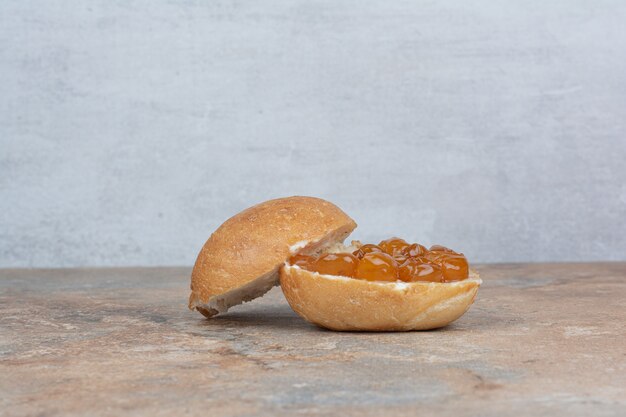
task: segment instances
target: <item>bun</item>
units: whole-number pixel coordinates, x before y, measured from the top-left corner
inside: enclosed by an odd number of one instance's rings
[[[230,307],[252,299],[261,296],[278,283],[280,267],[293,251],[299,250],[303,253],[313,253],[344,239],[356,227],[356,223],[338,207],[327,201],[318,198],[297,196],[267,201],[247,209],[232,217],[222,224],[210,237],[204,245],[198,256],[193,269],[191,280],[191,294],[189,300],[189,308],[197,310],[207,317],[227,311]]]
[[[472,271],[466,280],[447,283],[421,282],[379,282],[336,276],[323,275],[305,270],[295,266],[285,265],[281,268],[280,280],[282,291],[294,311],[313,324],[333,330],[390,331],[424,330],[442,327],[457,319],[464,314],[473,302],[479,287],[482,282],[476,272]]]

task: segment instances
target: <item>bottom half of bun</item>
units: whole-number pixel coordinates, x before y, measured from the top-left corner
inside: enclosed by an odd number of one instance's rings
[[[328,329],[344,331],[396,331],[425,330],[443,327],[462,316],[473,302],[479,287],[482,282],[476,272],[471,271],[469,279],[447,283],[417,282],[385,282],[369,281],[345,277],[324,275],[302,269],[296,266],[284,265],[280,272],[281,289],[293,310],[309,322]]]

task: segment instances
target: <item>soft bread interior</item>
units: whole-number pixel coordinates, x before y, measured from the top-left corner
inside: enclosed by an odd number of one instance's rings
[[[205,316],[209,318],[217,314],[224,313],[232,307],[262,296],[275,286],[279,284],[279,271],[283,263],[279,263],[269,272],[260,276],[246,284],[242,286],[222,294],[212,297],[205,303],[198,299],[190,300],[190,308],[194,308]],[[352,228],[345,227],[337,230],[316,241],[302,241],[295,244],[290,247],[290,254],[300,253],[309,254],[315,254],[329,251],[338,252],[350,250],[351,246],[344,246],[343,242],[351,232]],[[357,247],[351,250],[355,250],[359,247]]]
[[[356,240],[352,240],[350,245],[346,245],[342,243],[338,243],[330,246],[326,248],[325,252],[330,253],[352,253],[359,249],[362,245],[361,241]]]
[[[231,307],[254,299],[263,295],[279,283],[279,267],[276,268],[270,272],[259,277],[245,285],[220,295],[210,298],[208,303],[197,303],[193,306],[205,316],[209,318],[217,314],[226,312]]]

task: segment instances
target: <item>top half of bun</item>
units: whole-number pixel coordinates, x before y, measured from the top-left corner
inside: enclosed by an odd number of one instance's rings
[[[305,247],[305,251],[313,251],[322,246],[343,240],[356,227],[356,223],[346,214],[334,204],[319,198],[296,196],[267,201],[246,209],[227,220],[211,235],[199,253],[192,272],[190,306],[209,316],[228,309],[232,305],[238,304],[261,295],[278,282],[278,270],[295,248]],[[224,296],[216,302],[210,303],[212,298]],[[231,297],[223,295],[231,293]]]

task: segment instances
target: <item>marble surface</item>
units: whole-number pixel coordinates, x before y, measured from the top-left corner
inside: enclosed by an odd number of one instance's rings
[[[70,269],[58,270],[0,270],[0,416],[108,416],[211,415],[215,416],[326,415],[361,416],[387,415],[490,416],[528,415],[541,416],[626,416],[626,313],[626,263],[509,265],[479,266],[485,282],[472,309],[457,322],[439,331],[400,333],[340,333],[321,330],[301,320],[289,308],[277,287],[265,296],[210,321],[186,308],[189,268]]]

